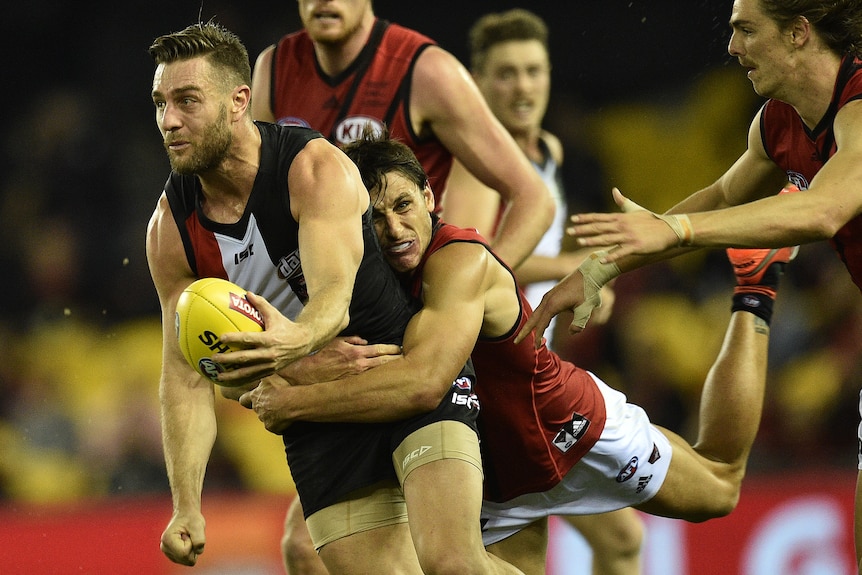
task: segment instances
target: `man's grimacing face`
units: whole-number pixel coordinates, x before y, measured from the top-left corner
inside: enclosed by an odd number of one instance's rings
[[[434,208],[434,195],[427,185],[421,190],[414,182],[395,172],[389,172],[385,177],[385,183],[382,191],[378,189],[370,190],[375,230],[384,255],[391,267],[398,273],[407,274],[416,269],[431,241],[432,231],[431,213]]]

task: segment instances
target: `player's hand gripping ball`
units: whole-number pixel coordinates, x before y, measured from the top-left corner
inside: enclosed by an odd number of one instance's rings
[[[221,335],[228,332],[261,332],[264,328],[264,323],[258,310],[246,300],[246,290],[228,281],[217,278],[203,278],[194,282],[183,291],[179,298],[176,309],[176,328],[179,345],[186,360],[198,373],[217,383],[216,376],[226,369],[210,359],[215,352],[224,353],[241,349],[235,345],[229,346],[221,342]]]

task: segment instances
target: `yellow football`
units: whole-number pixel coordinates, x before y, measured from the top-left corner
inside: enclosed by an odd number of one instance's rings
[[[258,310],[246,300],[246,290],[229,281],[218,278],[203,278],[194,282],[183,291],[179,298],[176,309],[176,330],[180,348],[186,360],[198,373],[217,383],[216,376],[225,371],[224,367],[213,361],[211,357],[214,353],[234,351],[240,348],[235,345],[229,346],[220,341],[223,333],[240,331],[257,332],[264,330],[264,323]]]

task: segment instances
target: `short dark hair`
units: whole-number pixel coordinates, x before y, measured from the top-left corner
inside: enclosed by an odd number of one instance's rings
[[[548,50],[548,29],[544,20],[535,14],[525,9],[516,8],[504,12],[487,14],[479,18],[470,29],[469,33],[470,57],[470,65],[473,70],[481,71],[484,66],[487,53],[494,45],[504,42],[522,40],[537,40]]]
[[[407,145],[390,137],[388,129],[384,129],[376,132],[369,129],[365,129],[361,137],[345,145],[343,150],[359,169],[363,183],[369,192],[375,189],[384,190],[386,174],[393,172],[397,173],[409,181],[416,184],[420,189],[424,189],[428,182],[427,175],[413,152]]]
[[[790,25],[798,17],[805,17],[830,49],[840,54],[851,54],[857,57],[862,57],[862,4],[857,0],[832,0],[828,2],[821,0],[759,0],[763,12],[783,29]]]
[[[204,56],[209,59],[210,63],[225,74],[224,81],[233,81],[234,85],[251,84],[251,69],[247,49],[237,35],[213,21],[193,24],[180,31],[158,37],[148,49],[157,65]]]

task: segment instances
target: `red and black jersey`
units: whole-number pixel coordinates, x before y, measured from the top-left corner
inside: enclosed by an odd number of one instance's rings
[[[831,103],[826,113],[815,128],[811,130],[806,126],[794,108],[785,102],[772,99],[764,105],[761,117],[761,134],[764,147],[770,158],[787,173],[789,180],[802,190],[806,190],[817,173],[837,150],[833,129],[833,122],[838,111],[848,102],[862,98],[862,61],[848,56],[842,62],[836,82]],[[857,216],[842,227],[830,241],[845,264],[855,284],[862,290],[862,216]]]
[[[299,125],[317,130],[339,146],[358,138],[368,124],[377,130],[387,125],[391,135],[411,148],[428,176],[433,189],[442,194],[452,165],[452,155],[436,137],[420,138],[412,128],[409,105],[413,68],[420,54],[436,42],[418,32],[377,19],[368,42],[357,58],[345,71],[334,77],[326,76],[319,66],[312,41],[305,29],[282,37],[276,45],[272,61],[271,106],[277,123],[285,125]]]
[[[595,444],[604,428],[606,415],[603,397],[591,376],[584,370],[562,359],[543,345],[536,350],[533,334],[517,345],[512,341],[532,311],[522,291],[516,287],[521,310],[518,321],[505,336],[493,339],[479,337],[472,354],[477,379],[476,390],[482,405],[479,421],[485,479],[485,500],[503,502],[525,493],[546,491],[560,482],[566,474]],[[494,255],[491,249],[477,232],[438,222],[430,245],[412,278],[411,291],[415,298],[421,296],[422,274],[426,260],[439,249],[453,242],[478,243]]]

